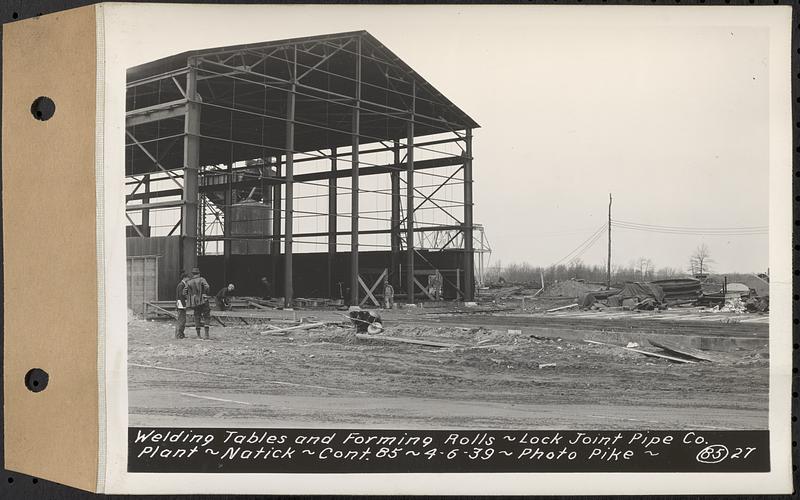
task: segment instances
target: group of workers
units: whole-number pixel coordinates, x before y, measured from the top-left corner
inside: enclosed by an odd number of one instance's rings
[[[438,301],[443,299],[443,279],[441,274],[437,271],[434,275],[429,275],[428,280],[428,295],[434,300]],[[394,308],[394,288],[390,283],[388,278],[385,278],[383,290],[384,308],[389,309]]]
[[[207,280],[201,276],[199,268],[194,267],[189,274],[182,270],[180,280],[177,285],[176,292],[177,323],[175,333],[175,339],[185,339],[186,315],[188,309],[193,310],[196,333],[198,339],[209,340],[209,336],[211,308],[210,303],[210,286]],[[220,289],[214,296],[217,310],[222,311],[230,309],[231,305],[230,299],[235,289],[235,285],[231,283]],[[271,299],[271,285],[265,277],[259,282],[264,289],[264,299]]]
[[[187,320],[186,314],[189,309],[193,310],[196,333],[198,339],[209,339],[211,309],[210,304],[210,286],[207,280],[201,276],[200,269],[196,267],[189,273],[182,271],[180,280],[176,288],[177,323],[175,333],[175,339],[183,339]],[[223,287],[215,294],[214,298],[217,310],[224,311],[231,308],[230,298],[236,288],[232,283]],[[395,292],[387,277],[384,281],[383,291],[384,307],[388,309],[393,309]],[[433,279],[429,279],[429,287],[433,296],[439,301],[441,297],[441,275],[437,272]],[[261,277],[260,284],[263,290],[263,298],[267,300],[271,298],[271,285],[266,277]]]
[[[199,268],[193,268],[191,274],[181,271],[181,278],[176,288],[176,295],[177,321],[175,333],[175,339],[181,339],[185,338],[184,332],[186,324],[186,311],[191,308],[194,313],[196,333],[198,338],[209,339],[209,325],[203,323],[210,318],[210,306],[208,300],[208,295],[210,291],[210,287],[207,281],[200,274]],[[204,337],[201,336],[201,329],[204,328]]]

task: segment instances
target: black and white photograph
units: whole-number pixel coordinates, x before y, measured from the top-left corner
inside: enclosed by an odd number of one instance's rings
[[[82,492],[116,495],[532,496],[783,495],[793,492],[795,307],[793,244],[798,117],[798,26],[789,0],[552,1],[547,4],[256,4],[124,2],[64,2],[46,12],[26,3],[3,8],[2,52],[3,398],[3,490],[24,498]]]
[[[383,429],[395,432],[395,444],[424,431],[438,432],[450,445],[484,430],[572,432],[564,439],[595,446],[604,471],[636,472],[638,466],[621,465],[615,431],[638,432],[646,454],[654,458],[665,437],[710,444],[714,433],[754,431],[766,444],[773,428],[776,366],[788,371],[784,354],[791,351],[787,319],[791,278],[774,241],[792,230],[781,214],[791,158],[787,46],[769,26],[783,26],[782,10],[761,9],[768,22],[748,24],[739,8],[475,8],[469,6],[396,8],[324,9],[330,16],[313,15],[310,5],[245,10],[200,8],[178,24],[176,7],[155,21],[154,31],[170,33],[168,40],[142,42],[124,66],[125,122],[113,130],[124,137],[124,196],[127,318],[125,383],[130,444],[148,439],[161,428],[183,429],[182,440],[203,430],[272,429],[361,430],[337,433],[352,442]],[[747,448],[728,447],[718,462],[747,471]],[[129,451],[129,458],[166,458],[155,445]],[[769,450],[758,448],[764,468],[750,471],[770,472]]]
[[[510,32],[488,45],[454,46],[450,35],[424,48],[425,58],[450,59],[430,80],[413,69],[415,52],[387,46],[367,30],[210,48],[173,55],[127,70],[126,157],[130,416],[138,424],[403,427],[764,429],[767,425],[769,302],[766,45],[764,33],[699,28],[692,33],[639,32],[635,43],[618,34],[583,45],[533,48],[541,35]]]

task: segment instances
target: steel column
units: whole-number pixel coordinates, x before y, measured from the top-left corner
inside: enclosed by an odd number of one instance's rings
[[[273,199],[274,193],[273,186],[266,180],[276,175],[273,169],[274,164],[272,163],[273,157],[270,156],[263,159],[263,163],[261,167],[261,176],[262,180],[261,185],[261,199],[262,203],[265,207],[269,207],[269,217],[275,217],[272,211],[273,205]],[[264,238],[269,240],[266,250],[267,255],[271,255],[272,246],[272,242],[271,238],[274,233],[274,228],[272,233],[263,235]]]
[[[271,273],[270,278],[272,281],[273,293],[277,292],[278,288],[278,275],[281,250],[281,222],[282,218],[281,214],[282,184],[276,184],[272,186],[273,191],[272,200],[272,214],[273,218],[272,231],[272,238],[270,244]],[[276,157],[275,176],[282,177],[280,156]]]
[[[474,301],[474,259],[473,236],[473,197],[472,188],[473,184],[472,171],[472,129],[466,129],[464,173],[464,227],[463,231],[464,245],[464,266],[465,270],[464,291],[464,301]]]
[[[350,282],[351,292],[350,296],[351,304],[355,305],[359,304],[359,166],[360,118],[361,96],[361,37],[357,41],[356,55],[357,59],[356,66],[356,89],[355,106],[353,110],[352,139],[351,213],[351,278]]]
[[[390,171],[391,191],[391,235],[390,239],[391,243],[391,254],[390,275],[393,285],[399,290],[401,287],[401,280],[399,271],[400,259],[401,234],[400,227],[400,172],[397,170]],[[400,164],[400,147],[398,141],[394,141],[393,149],[394,163],[396,165]]]
[[[274,217],[273,204],[274,187],[265,180],[275,175],[272,169],[273,164],[271,161],[273,157],[264,157],[260,172],[261,182],[261,201],[265,208],[265,210],[273,220],[273,232],[262,234],[261,237],[268,241],[265,251],[266,256],[265,269],[271,269],[271,276],[274,276],[274,268],[272,267],[275,263],[275,258],[273,255],[273,240],[271,239],[274,234]],[[274,291],[275,287],[274,278],[270,277]]]
[[[408,298],[408,303],[414,303],[415,278],[414,273],[414,173],[414,116],[415,104],[416,86],[415,83],[412,87],[411,118],[407,124],[407,144],[406,165],[407,169],[406,188],[406,226],[407,230],[406,235],[406,282]]]
[[[334,273],[335,259],[337,248],[337,179],[335,175],[337,168],[337,163],[336,148],[332,148],[331,165],[330,167],[332,174],[328,182],[328,255],[327,276],[328,296],[332,299],[336,298]]]
[[[143,209],[141,212],[141,222],[140,227],[143,235],[147,237],[151,236],[150,223],[150,209]],[[143,180],[144,190],[144,195],[147,196],[142,198],[142,204],[147,205],[150,203],[150,174],[145,175]]]
[[[233,180],[232,163],[227,165],[226,184],[224,195],[224,205],[223,212],[224,216],[223,235],[227,238],[231,236],[233,194],[232,186]],[[231,267],[232,241],[227,239],[223,243],[223,274],[225,283],[231,282]]]
[[[200,139],[200,116],[201,106],[198,100],[197,91],[197,72],[195,60],[190,57],[186,83],[186,92],[188,101],[186,114],[184,120],[184,178],[182,198],[182,211],[181,252],[183,269],[188,271],[197,266],[198,201],[199,195]]]
[[[295,114],[295,98],[296,86],[293,82],[290,88],[287,100],[286,147],[285,178],[286,176],[285,215],[284,231],[285,235],[284,246],[284,305],[287,309],[292,307],[293,291],[293,199],[294,178],[293,165],[295,128],[294,124]]]

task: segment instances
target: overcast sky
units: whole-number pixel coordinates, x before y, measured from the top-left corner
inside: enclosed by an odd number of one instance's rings
[[[126,33],[136,51],[124,56],[134,65],[185,50],[362,29],[368,30],[480,124],[474,139],[475,221],[484,225],[494,252],[491,260],[548,265],[561,259],[606,222],[609,192],[614,194],[614,219],[652,225],[700,228],[756,227],[769,225],[768,171],[769,153],[769,30],[745,24],[729,7],[717,18],[715,9],[648,8],[448,7],[302,6],[230,7],[193,6],[190,23],[178,7],[138,5],[149,10],[146,33]],[[768,235],[714,236],[663,234],[617,229],[614,234],[614,265],[626,265],[637,257],[650,257],[657,267],[686,268],[692,249],[705,242],[719,271],[763,271],[768,267]],[[600,264],[605,261],[605,236],[583,255],[584,262]],[[169,33],[169,43],[156,36],[152,33]]]

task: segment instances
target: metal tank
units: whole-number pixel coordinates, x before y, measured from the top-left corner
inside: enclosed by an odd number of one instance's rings
[[[268,237],[272,235],[273,229],[272,219],[273,213],[271,202],[265,203],[253,200],[248,200],[231,205],[229,213],[230,234],[232,238],[244,238],[239,240],[235,239],[231,242],[231,254],[270,254],[270,241]]]

